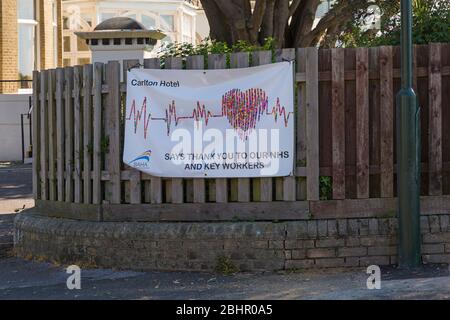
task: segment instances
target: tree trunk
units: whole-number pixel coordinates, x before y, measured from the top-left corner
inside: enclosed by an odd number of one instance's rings
[[[321,43],[332,47],[334,39],[342,32],[347,22],[352,19],[357,19],[357,15],[366,13],[368,5],[373,5],[373,1],[365,0],[339,0],[319,22],[314,26],[317,9],[321,1],[317,0],[256,0],[252,9],[250,0],[200,0],[210,25],[212,39],[225,42],[231,46],[241,39],[253,45],[262,45],[266,38],[272,37],[278,47],[302,47],[315,46]],[[376,0],[380,2],[389,0]]]

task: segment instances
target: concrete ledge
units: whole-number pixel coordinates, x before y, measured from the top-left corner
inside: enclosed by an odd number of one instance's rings
[[[338,267],[361,267],[373,264],[388,265],[397,263],[397,218],[305,220],[280,222],[106,222],[82,221],[47,217],[32,209],[17,215],[15,222],[15,252],[18,257],[52,261],[62,264],[77,264],[83,266],[139,270],[170,270],[209,271],[225,267],[243,271],[249,271]],[[450,228],[448,215],[422,216],[423,256],[424,263],[448,263],[450,259]]]

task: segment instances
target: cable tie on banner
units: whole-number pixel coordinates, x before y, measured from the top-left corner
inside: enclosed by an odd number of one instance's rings
[[[296,59],[292,59],[282,58],[282,61],[285,62],[294,62],[295,60]]]
[[[128,72],[129,71],[136,68],[143,67],[144,67],[144,65],[138,62],[138,63],[128,68]]]

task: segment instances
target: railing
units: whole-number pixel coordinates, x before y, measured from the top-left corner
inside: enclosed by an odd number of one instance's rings
[[[120,82],[120,62],[70,67],[34,73],[33,145],[33,191],[38,203],[77,204],[70,207],[74,215],[80,218],[89,211],[95,215],[95,219],[114,220],[204,220],[239,219],[294,219],[335,215],[385,215],[395,210],[395,97],[400,85],[399,48],[386,46],[377,48],[339,49],[300,48],[251,53],[233,53],[229,57],[220,54],[188,57],[184,65],[182,58],[169,58],[164,67],[175,69],[202,69],[207,65],[209,69],[244,67],[271,63],[277,61],[296,59],[297,120],[296,141],[297,177],[237,179],[168,179],[149,176],[124,165],[121,160],[123,145],[124,107],[126,84]],[[450,210],[450,193],[450,126],[444,125],[450,117],[450,44],[432,44],[415,47],[415,73],[414,84],[422,109],[422,196],[438,196],[424,201],[423,210]],[[149,59],[144,62],[145,68],[161,68],[159,59]],[[123,69],[136,65],[137,61],[124,61]],[[61,213],[61,206],[53,206]]]

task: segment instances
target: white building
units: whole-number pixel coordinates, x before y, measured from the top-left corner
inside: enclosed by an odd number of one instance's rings
[[[209,34],[209,27],[203,11],[197,5],[199,1],[191,0],[187,1],[179,0],[134,0],[130,1],[116,0],[63,0],[63,62],[64,66],[89,63],[91,59],[91,54],[85,42],[73,33],[77,31],[92,31],[94,27],[107,19],[120,16],[132,18],[140,22],[148,29],[160,30],[168,36],[160,43],[175,42],[186,42],[194,44],[198,42]],[[158,46],[154,50],[155,54],[159,50]]]

